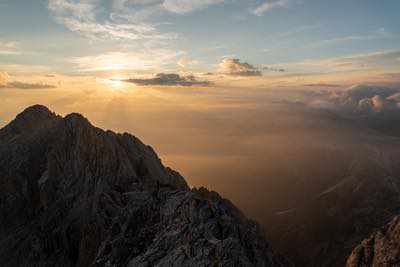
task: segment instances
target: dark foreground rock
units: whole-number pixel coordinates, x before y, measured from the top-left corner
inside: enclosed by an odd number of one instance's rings
[[[232,204],[218,195],[203,188],[191,190],[181,175],[163,166],[153,149],[131,135],[104,131],[91,125],[89,121],[77,113],[62,118],[42,106],[34,106],[27,109],[0,131],[0,266],[289,266],[288,262],[273,253],[258,225],[248,219]]]
[[[388,225],[373,234],[367,239],[366,239],[358,246],[354,249],[347,261],[347,267],[367,267],[371,266],[378,267],[383,267],[400,266],[400,217],[395,217]]]

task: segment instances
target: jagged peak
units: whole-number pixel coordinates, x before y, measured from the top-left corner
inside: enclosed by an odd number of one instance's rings
[[[50,109],[43,105],[36,104],[27,108],[19,114],[17,115],[16,120],[22,120],[26,121],[26,120],[30,121],[31,120],[35,121],[52,118],[56,118],[57,116],[54,112],[50,111]]]
[[[45,113],[52,114],[52,113],[49,109],[49,108],[43,105],[39,104],[35,104],[35,105],[30,106],[25,109],[21,114],[34,112],[37,113]]]
[[[89,126],[93,127],[93,126],[89,120],[81,114],[79,113],[71,113],[67,115],[64,118],[65,121],[72,124],[73,125],[78,126],[76,125],[85,126]]]
[[[57,115],[49,110],[46,106],[37,104],[29,107],[25,109],[17,115],[15,119],[3,128],[3,136],[8,133],[12,133],[17,134],[36,127],[40,127],[45,124],[53,122],[61,118]]]

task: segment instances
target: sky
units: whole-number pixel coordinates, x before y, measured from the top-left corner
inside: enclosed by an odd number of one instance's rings
[[[342,0],[334,1],[298,0],[57,0],[0,0],[0,127],[5,125],[29,105],[42,104],[62,115],[74,112],[80,112],[97,126],[119,132],[130,132],[153,146],[167,164],[183,172],[191,184],[213,186],[218,184],[216,174],[238,177],[252,171],[256,177],[264,175],[265,163],[252,166],[266,155],[276,155],[278,151],[287,151],[289,137],[284,131],[306,136],[308,121],[315,119],[306,108],[299,113],[298,104],[303,103],[306,107],[332,109],[337,103],[331,98],[360,84],[388,88],[388,93],[367,89],[355,103],[367,111],[378,112],[400,108],[400,101],[391,88],[399,89],[400,79],[400,2],[396,0]],[[216,187],[223,191],[224,186]]]
[[[164,72],[242,74],[236,76],[248,76],[248,68],[261,74],[274,75],[285,73],[327,73],[365,71],[395,72],[399,69],[400,57],[400,20],[398,16],[400,2],[396,0],[346,0],[331,1],[301,0],[114,0],[0,0],[0,69],[8,73],[19,72],[31,73],[44,72],[74,75],[88,75],[120,72],[131,76]],[[243,73],[233,70],[239,68]],[[238,59],[235,64],[231,59]]]

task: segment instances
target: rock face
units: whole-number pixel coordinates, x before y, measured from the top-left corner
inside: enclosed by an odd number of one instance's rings
[[[400,217],[397,216],[386,226],[382,229],[376,232],[366,239],[358,246],[354,249],[347,261],[347,267],[360,267],[377,266],[381,267],[400,266]]]
[[[71,114],[63,118],[51,112],[44,106],[32,106],[17,116],[15,120],[0,131],[0,266],[289,266],[288,262],[273,253],[257,224],[245,218],[239,210],[216,193],[203,189],[190,189],[181,175],[163,166],[153,149],[131,135],[104,131],[91,125],[89,121],[79,114]]]

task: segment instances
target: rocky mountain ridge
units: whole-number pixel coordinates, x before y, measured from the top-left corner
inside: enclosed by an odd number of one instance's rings
[[[81,114],[71,114],[63,118],[50,111],[44,106],[37,105],[28,108],[0,131],[0,230],[0,266],[9,266],[289,266],[289,262],[274,253],[265,239],[262,231],[256,223],[247,219],[231,202],[204,188],[190,189],[185,180],[179,173],[163,166],[153,149],[130,134],[119,134],[94,127]]]

